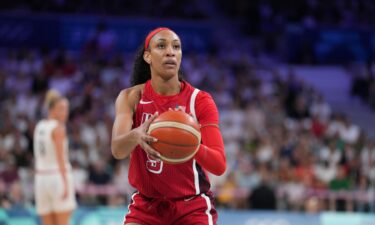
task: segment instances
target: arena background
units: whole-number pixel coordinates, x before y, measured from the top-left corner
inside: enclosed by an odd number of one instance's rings
[[[35,124],[43,115],[42,104],[44,93],[49,88],[57,89],[69,98],[72,106],[68,126],[71,160],[74,167],[75,184],[80,207],[75,213],[71,224],[111,225],[121,224],[132,189],[127,182],[127,160],[119,161],[112,159],[110,151],[110,138],[114,112],[114,101],[120,90],[129,86],[129,78],[135,49],[140,45],[148,31],[158,26],[169,26],[181,36],[183,47],[183,70],[185,79],[201,89],[211,93],[220,109],[221,128],[225,143],[228,169],[223,177],[211,177],[219,215],[219,224],[262,225],[314,224],[319,225],[375,225],[375,87],[373,60],[375,49],[375,2],[371,0],[234,0],[230,1],[166,0],[105,0],[27,0],[1,0],[0,8],[0,225],[39,225],[34,209],[32,135]]]

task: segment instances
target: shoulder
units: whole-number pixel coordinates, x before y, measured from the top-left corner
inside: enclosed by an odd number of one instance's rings
[[[129,88],[123,89],[118,96],[116,100],[116,106],[125,104],[134,108],[139,101],[143,93],[145,84],[141,84]]]
[[[138,85],[124,89],[120,92],[119,97],[124,98],[140,98],[143,92],[145,84],[140,84]]]
[[[218,124],[219,116],[217,107],[211,95],[208,93],[204,91],[199,91],[196,98],[195,105],[196,114],[198,121],[202,124],[200,125],[211,124]]]
[[[204,103],[202,104],[209,102],[214,102],[214,101],[211,95],[207,92],[200,90],[199,91],[196,97],[196,104],[199,104]]]
[[[60,123],[58,123],[53,130],[53,135],[56,137],[61,137],[65,136],[66,132],[66,128],[65,125],[64,125]]]

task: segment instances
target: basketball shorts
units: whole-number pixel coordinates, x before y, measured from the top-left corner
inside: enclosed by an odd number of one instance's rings
[[[35,194],[36,210],[39,215],[43,215],[48,214],[54,212],[56,213],[70,211],[76,209],[75,189],[74,191],[73,177],[71,173],[67,173],[68,187],[68,197],[62,200],[62,197],[64,192],[64,188],[62,176],[57,172],[54,173],[44,174],[37,173],[35,177]]]
[[[137,223],[143,225],[216,225],[218,216],[213,202],[213,198],[211,194],[202,194],[188,198],[179,200],[157,199],[148,198],[137,192],[138,193],[133,194],[131,203],[128,207],[129,210],[124,219],[124,224],[133,223]]]

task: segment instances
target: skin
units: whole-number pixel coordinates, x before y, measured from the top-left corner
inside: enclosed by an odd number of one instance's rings
[[[123,159],[129,156],[136,146],[140,145],[148,155],[154,158],[160,159],[160,154],[152,148],[148,143],[158,141],[146,133],[153,120],[157,117],[158,113],[156,113],[139,127],[132,129],[133,117],[136,110],[136,106],[142,95],[144,88],[144,83],[121,91],[116,101],[116,115],[113,127],[112,136],[112,154],[117,159]],[[156,34],[150,41],[149,46],[144,53],[143,58],[150,65],[151,75],[151,84],[156,93],[163,95],[177,95],[180,91],[180,83],[178,79],[178,72],[180,67],[182,55],[181,46],[181,42],[179,38],[173,31],[167,30],[163,30]],[[141,225],[136,223],[127,223],[127,225]]]
[[[65,161],[66,161],[64,153],[64,141],[66,137],[66,130],[65,125],[68,117],[69,111],[69,104],[67,99],[59,99],[49,110],[48,119],[54,119],[59,122],[58,126],[52,131],[52,138],[54,142],[55,146],[59,170],[64,182],[64,191],[62,197],[60,198],[65,199],[69,196],[68,188],[68,184],[65,167]],[[64,212],[54,212],[40,216],[44,225],[68,225],[69,223],[70,216],[72,212],[70,211]]]

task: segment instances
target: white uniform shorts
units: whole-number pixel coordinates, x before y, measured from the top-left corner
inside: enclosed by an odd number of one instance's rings
[[[51,213],[56,213],[70,211],[75,209],[77,205],[76,201],[73,181],[73,177],[71,173],[67,173],[68,189],[69,190],[67,198],[63,199],[62,198],[64,191],[64,186],[62,177],[59,172],[49,173],[38,173],[37,171],[35,178],[35,192],[36,210],[39,215],[43,215]]]

